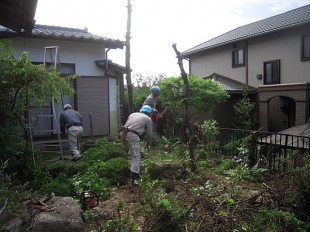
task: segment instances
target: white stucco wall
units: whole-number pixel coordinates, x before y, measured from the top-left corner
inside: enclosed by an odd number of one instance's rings
[[[59,46],[59,58],[61,63],[71,63],[76,65],[76,74],[80,75],[95,76],[100,76],[104,74],[104,70],[96,67],[94,60],[101,60],[105,59],[105,46],[101,44],[88,43],[84,42],[64,41],[54,40],[40,39],[30,38],[32,39],[16,38],[12,39],[15,50],[19,53],[25,51],[29,51],[29,57],[32,62],[43,62],[44,56],[44,47],[53,46]],[[50,59],[46,60],[49,61]]]
[[[263,84],[263,77],[261,80],[257,79],[257,74],[264,74],[264,62],[274,60],[280,59],[280,78],[281,84],[306,82],[310,82],[310,61],[300,61],[301,45],[301,35],[304,33],[310,34],[310,24],[301,27],[271,34],[254,38],[248,41],[248,84],[254,87],[257,87]],[[244,83],[246,83],[246,68],[244,67],[232,68],[232,44],[217,48],[211,49],[203,53],[193,55],[191,61],[191,72],[202,77],[210,76],[211,74],[216,73]]]

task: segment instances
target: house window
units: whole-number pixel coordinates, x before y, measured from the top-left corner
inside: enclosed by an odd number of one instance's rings
[[[302,37],[302,41],[301,60],[304,61],[310,60],[310,35],[306,35]]]
[[[234,49],[232,53],[232,67],[240,67],[245,65],[245,53],[244,48],[237,48],[239,49]]]
[[[272,61],[264,62],[264,83],[265,85],[274,84],[280,84],[280,60],[276,60]]]
[[[70,75],[75,74],[75,64],[66,63],[62,63],[60,64],[59,65],[59,70],[58,70],[61,74],[62,76],[66,76]],[[46,65],[47,68],[49,68],[53,66],[54,68],[54,64],[50,63],[52,62],[47,62]],[[43,64],[42,62],[31,62],[36,65]]]

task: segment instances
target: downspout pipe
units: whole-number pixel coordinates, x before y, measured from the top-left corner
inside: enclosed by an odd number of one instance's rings
[[[106,76],[109,68],[108,59],[108,52],[109,52],[111,48],[108,48],[105,52],[106,64],[105,70],[105,74]],[[110,103],[108,103],[109,111],[108,117],[109,127],[109,134],[111,134],[111,126],[110,111],[111,113],[110,108]],[[109,100],[110,98],[110,91],[108,87],[108,92]],[[108,79],[108,85],[109,87],[109,77]]]
[[[109,52],[111,48],[108,48],[105,52],[106,65],[105,70],[105,76],[107,73],[109,68],[108,61],[108,52]]]
[[[248,86],[249,82],[249,74],[248,59],[248,43],[246,40],[245,45],[245,61],[246,77],[246,83]]]

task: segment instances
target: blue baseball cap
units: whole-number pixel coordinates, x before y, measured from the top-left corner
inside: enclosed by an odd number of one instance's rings
[[[154,86],[153,87],[152,86],[150,90],[152,91],[150,92],[160,92],[160,88],[158,86]]]
[[[145,105],[143,106],[142,106],[140,110],[139,111],[139,112],[144,113],[152,113],[152,109],[149,105]]]

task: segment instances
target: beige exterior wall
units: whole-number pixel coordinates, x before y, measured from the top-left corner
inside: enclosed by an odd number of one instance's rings
[[[266,35],[251,39],[248,42],[248,83],[250,86],[257,87],[263,84],[263,79],[257,79],[257,74],[264,74],[264,62],[274,60],[280,60],[280,78],[281,84],[306,82],[310,82],[310,61],[300,61],[301,51],[301,37],[303,33],[310,34],[310,24],[299,27]],[[246,68],[244,67],[232,68],[232,44],[208,50],[199,54],[192,55],[190,69],[192,74],[196,74],[202,77],[210,76],[211,74],[216,73],[246,84]]]
[[[207,77],[215,73],[237,80],[237,81],[245,83],[245,71],[246,71],[245,67],[236,68],[232,68],[232,50],[230,45],[225,46],[213,49],[201,54],[193,56],[191,60],[191,73],[197,75],[201,77]]]
[[[74,63],[76,67],[76,74],[80,75],[97,76],[105,74],[103,70],[95,66],[95,60],[101,60],[105,59],[105,49],[104,45],[100,44],[89,43],[83,42],[65,41],[57,40],[39,39],[33,38],[29,39],[19,38],[14,38],[10,40],[12,40],[15,48],[18,53],[25,51],[29,51],[29,57],[32,62],[43,62],[44,56],[44,47],[53,46],[59,46],[59,58],[61,63]],[[49,56],[47,61],[50,61]]]
[[[249,70],[249,85],[256,87],[263,85],[263,79],[259,80],[256,77],[257,74],[264,74],[264,62],[274,60],[280,60],[280,84],[297,83],[310,81],[310,61],[301,61],[301,37],[302,33],[307,31],[310,35],[310,24],[297,29],[293,29],[271,34],[253,39],[248,42],[248,52],[249,60],[248,58]]]

